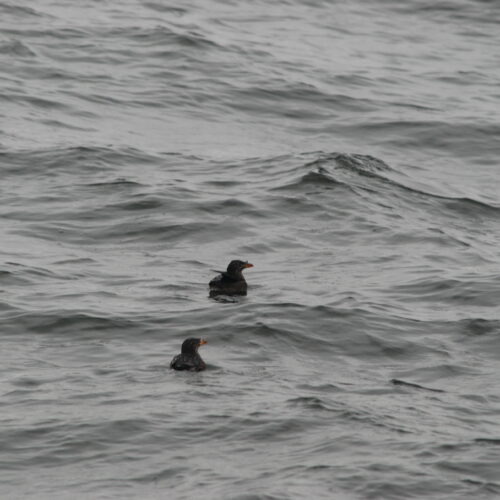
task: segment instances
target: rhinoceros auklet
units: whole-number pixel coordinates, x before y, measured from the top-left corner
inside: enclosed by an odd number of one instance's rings
[[[173,359],[169,367],[176,370],[200,371],[205,369],[206,365],[198,353],[198,348],[202,345],[207,343],[205,340],[197,338],[188,338],[182,343],[181,354],[176,355]]]
[[[246,295],[247,291],[247,284],[243,276],[242,272],[244,269],[253,267],[253,264],[252,264],[238,260],[234,260],[229,263],[226,271],[217,271],[221,273],[209,282],[210,291],[210,295]]]

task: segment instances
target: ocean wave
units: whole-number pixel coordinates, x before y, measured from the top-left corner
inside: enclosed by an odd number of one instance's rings
[[[36,54],[27,44],[22,42],[18,40],[10,40],[6,41],[0,42],[0,54],[11,54],[20,57],[32,57],[36,55]]]
[[[104,147],[72,146],[70,147],[54,147],[39,149],[0,150],[0,157],[4,163],[2,173],[17,176],[25,174],[31,175],[34,171],[45,176],[55,172],[55,170],[73,172],[77,169],[81,172],[87,170],[93,172],[107,170],[114,166],[120,166],[126,164],[152,164],[158,162],[158,156],[130,147]]]
[[[310,185],[325,186],[343,186],[353,193],[360,189],[371,197],[372,201],[377,204],[381,202],[392,204],[395,196],[406,204],[419,205],[419,199],[437,203],[442,211],[452,215],[457,212],[462,213],[465,217],[486,216],[497,218],[500,214],[500,206],[492,205],[484,201],[461,197],[445,196],[434,192],[432,187],[427,191],[411,186],[411,179],[406,179],[407,183],[400,182],[403,175],[379,159],[369,156],[354,154],[330,153],[322,155],[304,164],[302,168],[307,172],[293,181],[272,189],[283,190],[292,189],[296,190],[307,189]],[[407,195],[412,195],[411,201]]]
[[[0,3],[0,11],[6,15],[10,15],[24,19],[27,17],[40,17],[43,15],[34,8],[5,2]]]
[[[399,295],[401,300],[405,300],[405,297],[412,301],[417,297],[421,300],[436,302],[446,302],[471,306],[476,306],[491,307],[496,305],[497,301],[496,297],[500,294],[500,287],[495,284],[496,278],[492,276],[481,280],[475,279],[453,278],[430,278],[418,279],[411,283],[396,286],[395,289]]]
[[[9,314],[4,316],[4,323],[9,324],[15,323],[18,329],[24,332],[30,332],[39,334],[71,336],[75,334],[75,330],[78,330],[78,339],[82,340],[85,334],[94,337],[96,332],[104,332],[109,333],[113,332],[120,335],[135,329],[135,322],[131,320],[124,318],[101,316],[91,313],[62,311],[60,310],[52,310],[54,311],[36,312],[17,311],[14,315]]]

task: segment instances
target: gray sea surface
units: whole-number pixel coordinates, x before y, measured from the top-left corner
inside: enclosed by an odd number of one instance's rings
[[[0,0],[0,499],[197,499],[231,500],[374,499],[492,499],[500,497],[500,7],[498,0],[408,1],[248,0],[122,1]],[[235,257],[255,264],[245,272],[249,287],[247,297],[209,299],[207,283]],[[200,373],[172,372],[168,365],[186,337],[204,337],[208,343],[199,350],[208,368]]]

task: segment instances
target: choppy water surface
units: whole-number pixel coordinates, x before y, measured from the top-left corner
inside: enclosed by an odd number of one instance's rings
[[[0,3],[1,120],[0,141],[0,231],[1,498],[143,498],[265,500],[303,499],[497,498],[500,494],[500,193],[499,156],[500,3],[491,1],[428,2],[423,0],[360,2],[258,2],[193,1],[174,4],[159,1],[71,2],[45,0]],[[207,282],[234,257],[251,261],[256,267],[246,271],[249,296],[232,301],[209,300]],[[209,369],[199,374],[170,372],[167,365],[189,335],[208,339],[201,351]]]

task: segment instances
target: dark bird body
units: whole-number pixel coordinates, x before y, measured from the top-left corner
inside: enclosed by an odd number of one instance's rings
[[[232,260],[228,266],[226,271],[218,271],[221,273],[209,282],[210,292],[210,296],[219,295],[246,295],[247,291],[247,284],[242,272],[244,269],[253,267],[253,264],[252,264],[238,260]]]
[[[198,349],[201,345],[206,344],[206,340],[195,338],[188,338],[182,343],[181,353],[175,356],[171,362],[170,368],[177,370],[200,371],[204,370],[206,368],[206,364],[198,353]]]

